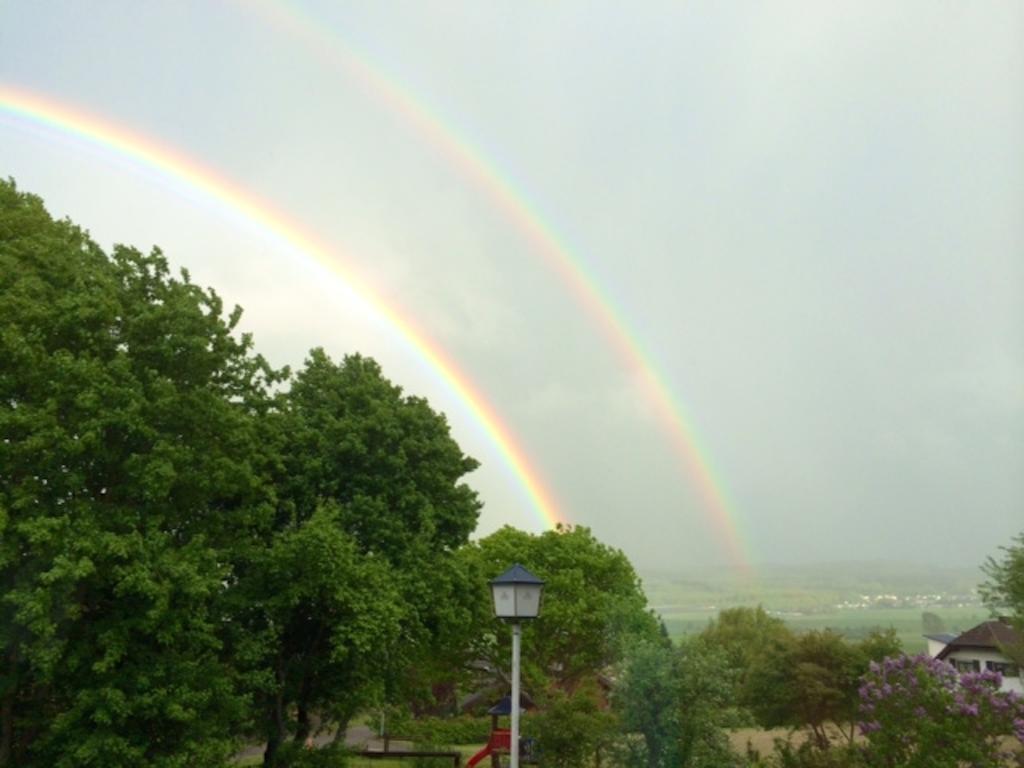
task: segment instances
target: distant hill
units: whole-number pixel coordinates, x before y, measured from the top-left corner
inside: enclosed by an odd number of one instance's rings
[[[663,618],[671,636],[678,637],[699,631],[724,608],[760,605],[782,618],[796,631],[831,628],[855,640],[875,628],[893,627],[908,652],[924,651],[924,613],[931,613],[951,631],[962,631],[987,617],[987,610],[981,604],[975,589],[985,578],[978,568],[934,566],[884,561],[867,561],[809,565],[769,565],[748,574],[732,567],[639,571],[651,607]]]
[[[979,568],[934,566],[887,561],[852,561],[811,565],[763,565],[749,575],[737,568],[721,567],[640,571],[646,593],[653,607],[663,606],[678,609],[718,608],[762,604],[766,609],[782,611],[823,609],[867,595],[895,595],[901,597],[935,595],[967,597],[973,595],[984,577]]]

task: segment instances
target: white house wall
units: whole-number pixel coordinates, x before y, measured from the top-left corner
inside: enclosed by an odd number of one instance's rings
[[[951,663],[955,661],[965,662],[978,661],[981,672],[986,670],[986,661],[1002,663],[1009,663],[1008,659],[999,652],[980,649],[966,649],[953,652],[945,660]],[[1018,672],[1018,677],[1003,677],[1001,690],[1008,691],[1014,691],[1020,694],[1024,694],[1024,686]]]
[[[930,657],[934,658],[948,645],[944,642],[930,638],[927,638],[927,652]]]

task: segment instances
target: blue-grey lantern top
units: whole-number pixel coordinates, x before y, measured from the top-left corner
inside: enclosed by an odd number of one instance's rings
[[[496,617],[514,621],[537,618],[539,614],[544,582],[519,564],[515,564],[505,572],[490,582],[495,613]]]

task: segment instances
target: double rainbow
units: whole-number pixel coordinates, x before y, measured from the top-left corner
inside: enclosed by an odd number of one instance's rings
[[[636,373],[681,466],[699,494],[720,539],[734,563],[750,571],[748,549],[740,536],[736,510],[716,473],[691,418],[661,372],[605,289],[588,273],[582,259],[575,254],[543,216],[521,185],[514,184],[511,175],[499,170],[497,163],[413,94],[366,57],[345,43],[337,33],[294,3],[281,0],[251,0],[239,6],[244,10],[254,10],[276,30],[301,39],[304,51],[362,88],[373,100],[397,116],[418,139],[431,146],[496,209],[504,215],[584,309],[628,369]]]
[[[277,26],[302,37],[314,54],[359,81],[371,96],[402,119],[424,141],[443,154],[452,166],[488,198],[512,223],[598,325],[606,341],[638,376],[678,459],[699,494],[718,535],[733,562],[749,570],[749,560],[735,521],[736,515],[722,484],[715,474],[690,417],[607,294],[585,271],[584,266],[529,201],[529,197],[498,172],[496,166],[407,92],[300,12],[283,5],[265,2],[258,7]],[[233,211],[334,273],[358,300],[387,325],[420,357],[458,398],[487,435],[545,525],[553,526],[563,519],[552,496],[538,472],[490,404],[438,344],[421,331],[397,306],[387,304],[351,272],[338,263],[339,253],[262,200],[186,155],[127,129],[36,94],[0,83],[0,111],[128,158],[183,183]]]

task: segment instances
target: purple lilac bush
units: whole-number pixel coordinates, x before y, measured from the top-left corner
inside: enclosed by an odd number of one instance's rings
[[[1024,737],[1024,700],[1017,693],[1000,691],[1001,675],[992,671],[958,674],[951,665],[925,655],[905,656],[885,658],[882,663],[872,663],[860,686],[860,731],[866,737],[868,765],[891,768],[957,768],[964,765],[982,768],[1020,764]]]

